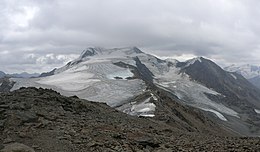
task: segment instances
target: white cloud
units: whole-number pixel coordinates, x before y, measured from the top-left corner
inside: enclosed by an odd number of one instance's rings
[[[134,45],[158,56],[170,56],[182,58],[186,58],[196,56],[203,56],[214,59],[218,63],[222,64],[237,63],[247,63],[260,64],[260,24],[259,20],[260,16],[260,1],[254,0],[221,0],[217,1],[211,0],[194,0],[190,1],[182,0],[106,0],[47,0],[43,1],[27,0],[4,0],[0,2],[0,54],[5,54],[5,58],[0,57],[1,64],[0,69],[17,70],[14,65],[27,64],[20,70],[27,70],[30,64],[36,64],[35,67],[40,66],[52,67],[58,63],[69,60],[71,54],[79,54],[85,47],[92,46],[115,47]],[[20,58],[16,55],[25,56],[29,54],[34,54],[38,56],[28,59],[26,57]]]
[[[11,14],[8,16],[10,20],[11,24],[13,24],[13,26],[16,26],[24,28],[28,26],[30,21],[31,20],[33,19],[35,14],[37,13],[38,9],[38,7],[34,7],[24,6],[19,9],[22,9],[18,12],[9,13]]]

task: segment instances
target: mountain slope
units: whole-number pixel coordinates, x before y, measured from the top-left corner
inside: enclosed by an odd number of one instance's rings
[[[251,106],[260,107],[260,101],[259,103],[260,96],[259,91],[260,93],[260,90],[255,87],[244,78],[242,76],[235,73],[231,73],[227,72],[222,69],[216,64],[209,60],[202,58],[201,57],[201,61],[197,61],[190,65],[186,67],[182,68],[182,71],[186,73],[193,79],[205,85],[209,88],[213,88],[216,91],[222,94],[228,98],[230,97],[230,100],[236,96],[237,98],[241,99],[245,98],[249,100],[247,101],[253,105]],[[234,104],[235,101],[229,101],[233,104]]]
[[[31,88],[22,88],[13,92],[9,93],[0,94],[1,115],[0,132],[0,150],[5,152],[13,150],[20,151],[24,149],[32,151],[62,151],[66,152],[75,151],[211,151],[217,149],[222,151],[233,150],[238,151],[259,149],[260,144],[258,138],[241,138],[230,136],[228,132],[205,118],[204,121],[204,128],[198,128],[194,131],[187,131],[190,126],[186,124],[178,125],[174,118],[168,115],[168,120],[164,122],[153,118],[141,118],[130,116],[115,110],[104,104],[91,102],[73,97],[65,97],[52,90]],[[193,110],[193,118],[185,117],[191,109],[181,106],[176,102],[166,101],[170,104],[175,104],[169,110],[175,110],[175,117],[186,118],[185,121],[192,122],[200,113]]]
[[[259,115],[254,110],[260,108],[260,90],[253,85],[242,76],[235,73],[227,72],[211,61],[203,58],[201,58],[190,64],[189,61],[183,64],[189,65],[183,67],[181,71],[184,72],[190,76],[190,78],[204,85],[209,88],[211,88],[220,93],[222,96],[218,95],[206,94],[212,100],[227,106],[236,111],[240,119],[236,120],[235,118],[233,121],[240,121],[250,128],[249,130],[254,134],[259,134],[260,125],[259,121],[260,119]]]
[[[83,51],[79,58],[70,62],[64,66],[53,70],[45,77],[25,79],[10,79],[16,83],[12,89],[12,91],[24,86],[51,88],[67,96],[76,95],[81,98],[98,102],[104,102],[110,106],[131,115],[151,117],[160,119],[165,116],[162,121],[172,120],[166,116],[172,116],[179,115],[181,118],[172,119],[176,122],[180,121],[179,125],[189,125],[191,130],[201,127],[200,121],[189,121],[185,122],[186,117],[182,114],[171,109],[175,104],[170,101],[175,101],[186,107],[194,107],[201,111],[204,115],[212,120],[238,132],[243,135],[260,136],[259,122],[260,124],[259,114],[255,111],[259,111],[259,90],[253,86],[245,79],[241,76],[235,73],[230,73],[223,70],[214,63],[203,58],[197,58],[184,62],[179,62],[176,60],[162,60],[154,56],[145,53],[134,47],[122,48],[108,49],[100,48],[89,48]],[[166,101],[162,100],[162,94],[164,94],[164,98],[170,98]],[[186,115],[188,118],[192,115]],[[164,92],[159,94],[157,92]]]
[[[260,76],[258,76],[248,79],[249,83],[250,82],[260,89]]]

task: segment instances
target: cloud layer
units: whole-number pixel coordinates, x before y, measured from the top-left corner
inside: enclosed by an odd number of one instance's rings
[[[10,72],[24,71],[35,72],[47,71],[57,66],[60,66],[69,60],[75,58],[85,47],[94,46],[110,47],[137,46],[147,52],[162,56],[184,57],[189,56],[204,56],[212,59],[222,65],[234,63],[242,64],[243,63],[260,64],[260,9],[260,1],[256,0],[220,0],[216,1],[212,0],[159,0],[77,0],[73,1],[69,0],[47,0],[43,1],[29,0],[2,0],[0,4],[0,70]]]

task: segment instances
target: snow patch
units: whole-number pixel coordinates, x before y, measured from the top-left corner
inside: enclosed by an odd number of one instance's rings
[[[149,117],[154,117],[156,115],[152,114],[141,114],[138,116]]]
[[[148,112],[153,112],[155,111],[155,107],[156,107],[154,103],[149,103],[149,102],[151,98],[150,96],[149,98],[148,98],[144,101],[138,104],[136,104],[132,106],[129,114],[132,115],[145,115],[150,113]]]
[[[139,102],[136,101],[129,103],[123,105],[118,108],[117,109],[124,112],[125,113],[130,114],[128,115],[139,116],[148,117],[152,117],[156,116],[154,114],[156,106],[154,103],[151,103],[149,102],[151,98],[153,98],[152,96],[148,98],[143,101]]]
[[[235,79],[237,79],[237,77],[233,74],[231,73],[230,75]]]
[[[260,110],[258,109],[254,109],[254,111],[258,114],[260,114]]]
[[[151,95],[153,99],[153,100],[157,101],[158,99],[152,92]]]
[[[227,119],[219,112],[215,110],[206,108],[199,108],[205,111],[211,112],[215,114],[218,118],[224,121],[227,121]]]

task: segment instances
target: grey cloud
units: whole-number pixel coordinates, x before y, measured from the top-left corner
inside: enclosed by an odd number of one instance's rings
[[[61,64],[63,61],[56,58],[46,57],[49,54],[54,54],[54,56],[63,55],[79,54],[83,48],[90,46],[117,47],[134,45],[139,47],[150,53],[160,56],[179,56],[187,54],[192,54],[196,56],[204,56],[212,59],[222,65],[233,63],[245,63],[260,64],[260,49],[259,45],[260,35],[260,23],[258,20],[260,17],[260,2],[256,0],[250,0],[246,1],[242,0],[222,0],[218,1],[208,0],[203,1],[197,0],[190,1],[182,0],[108,0],[47,0],[43,1],[29,0],[5,0],[0,2],[0,52],[10,59],[7,60],[0,56],[1,64],[0,69],[16,70],[15,65],[20,64],[26,64],[21,70],[33,69],[33,67],[49,67],[49,69]],[[16,56],[27,56],[31,54],[39,55],[32,59],[20,58]]]

